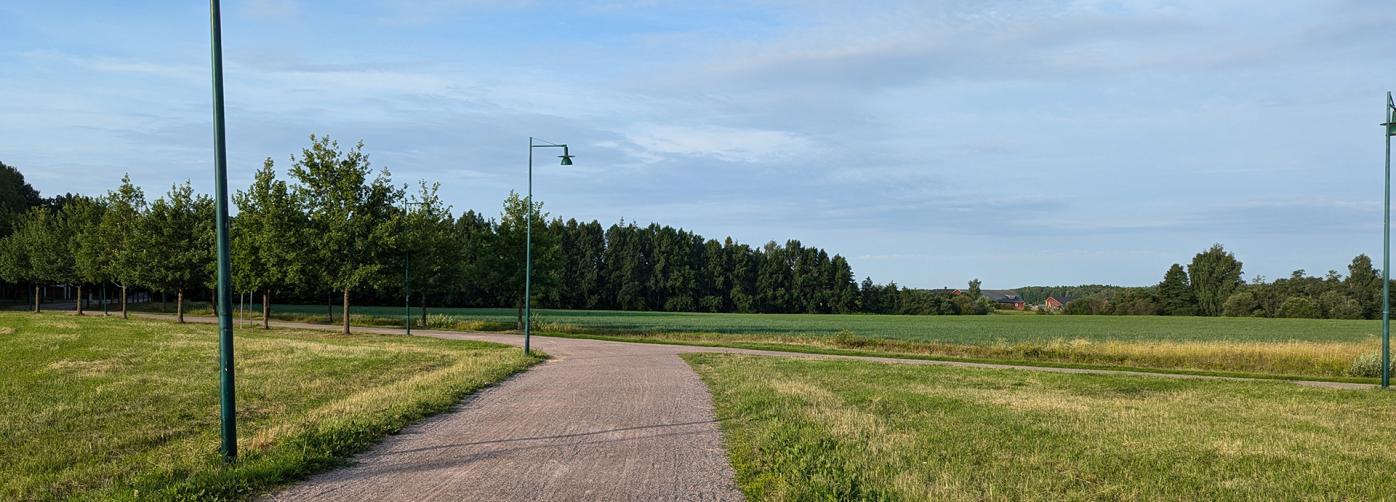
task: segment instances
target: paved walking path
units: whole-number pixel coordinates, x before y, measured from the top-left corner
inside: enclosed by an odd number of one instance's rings
[[[268,500],[740,500],[725,453],[707,388],[677,354],[677,348],[655,345],[590,343],[583,341],[539,337],[533,346],[553,357],[549,361],[468,399],[457,410],[428,419],[355,458],[356,465],[322,474],[270,496]],[[521,343],[517,335],[469,335],[423,331],[425,336]]]

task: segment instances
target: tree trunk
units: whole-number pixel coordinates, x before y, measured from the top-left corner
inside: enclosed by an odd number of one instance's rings
[[[343,325],[343,334],[347,335],[350,334],[350,289],[346,287],[343,291],[343,307],[342,311]]]
[[[102,295],[101,299],[103,311],[103,316],[109,316],[109,304],[107,296],[107,284],[105,281],[102,286]]]
[[[214,317],[218,316],[217,294],[217,290],[211,290],[211,295],[209,303]]]
[[[121,307],[122,315],[123,319],[129,319],[127,307],[127,286],[123,284],[121,287]]]
[[[333,309],[333,295],[329,294],[327,297],[327,323],[334,323],[332,307]]]
[[[263,329],[270,329],[269,323],[270,311],[269,293],[264,290],[262,305]]]
[[[426,326],[428,313],[427,310],[427,296],[424,292],[421,296],[421,324],[424,328]]]
[[[76,293],[77,291],[75,306],[76,312],[78,316],[84,315],[83,294],[83,288],[81,284],[77,285]]]
[[[177,322],[181,324],[185,323],[184,319],[183,310],[184,303],[183,305],[184,290],[182,288],[177,290],[177,303],[176,312]]]
[[[165,313],[167,311],[166,302],[167,304],[166,292],[162,290],[161,293],[161,305],[160,309],[161,313]]]
[[[42,291],[41,286],[36,284],[34,288],[34,304],[33,313],[41,313],[41,307]]]

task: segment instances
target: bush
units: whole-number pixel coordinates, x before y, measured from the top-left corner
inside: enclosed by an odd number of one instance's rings
[[[1255,298],[1254,294],[1248,291],[1242,291],[1233,294],[1227,298],[1223,305],[1223,315],[1229,317],[1248,317],[1255,316],[1259,305]]]
[[[1279,309],[1278,316],[1285,318],[1318,318],[1322,317],[1318,304],[1308,297],[1298,296],[1291,296],[1282,303]]]
[[[425,327],[431,329],[452,329],[456,327],[457,321],[454,317],[444,314],[429,314],[426,319]]]
[[[1343,294],[1336,291],[1328,291],[1323,293],[1319,297],[1318,302],[1325,318],[1336,319],[1363,319],[1363,309],[1359,302]]]
[[[1111,313],[1112,309],[1108,302],[1104,299],[1096,296],[1073,300],[1067,303],[1063,308],[1063,313],[1070,315],[1102,315]]]
[[[1367,377],[1379,377],[1381,370],[1381,355],[1380,351],[1374,351],[1360,355],[1352,361],[1349,371],[1350,376]]]

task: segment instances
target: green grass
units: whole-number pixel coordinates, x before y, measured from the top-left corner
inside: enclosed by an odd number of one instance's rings
[[[347,456],[426,416],[447,410],[464,396],[523,369],[537,361],[508,346],[475,342],[285,330],[239,330],[236,337],[240,460],[224,466],[218,453],[218,401],[217,340],[212,326],[60,314],[0,313],[0,482],[0,500],[61,499],[96,500],[199,499],[240,499],[319,470],[342,464]]]
[[[541,310],[535,332],[639,342],[724,346],[832,353],[850,353],[932,358],[956,358],[1003,362],[1229,374],[1330,379],[1369,379],[1378,366],[1360,364],[1379,348],[1378,321],[1138,316],[1051,316],[1039,315],[937,316],[665,313],[641,312]],[[500,330],[512,328],[516,313],[511,309],[432,309],[432,326],[443,329]],[[400,307],[355,307],[353,322],[369,325],[399,326],[402,321]],[[325,306],[276,305],[274,318],[325,323]]]
[[[1396,417],[1396,393],[1305,388],[1286,383],[1209,381],[902,365],[712,354],[684,355],[710,388],[739,487],[753,500],[972,500],[995,499],[1077,500],[1146,500],[1387,499],[1396,489],[1389,467],[1396,464],[1396,430],[1389,426]]]

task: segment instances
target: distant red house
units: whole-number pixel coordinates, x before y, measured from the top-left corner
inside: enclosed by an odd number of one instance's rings
[[[1064,308],[1066,304],[1073,300],[1073,298],[1065,296],[1048,296],[1044,303],[1045,308],[1050,311],[1059,311]]]

